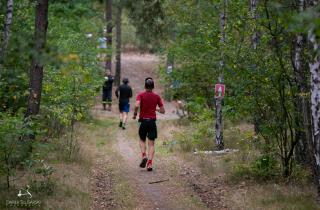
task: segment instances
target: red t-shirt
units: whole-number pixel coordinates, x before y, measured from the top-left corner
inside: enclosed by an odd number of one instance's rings
[[[157,105],[160,107],[164,106],[163,105],[163,103],[159,95],[155,94],[156,93],[146,91],[137,95],[136,100],[139,101],[140,101],[140,112],[139,119],[156,119],[156,111]]]

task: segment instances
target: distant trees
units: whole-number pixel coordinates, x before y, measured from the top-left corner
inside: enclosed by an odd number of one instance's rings
[[[103,70],[97,60],[96,41],[90,38],[86,34],[98,34],[105,23],[99,18],[105,13],[93,8],[92,2],[88,0],[74,1],[50,1],[50,14],[48,13],[49,7],[49,0],[38,0],[34,1],[22,0],[18,2],[11,0],[2,0],[1,7],[6,1],[7,8],[1,8],[0,21],[1,38],[0,47],[1,52],[0,103],[0,179],[6,182],[8,189],[15,184],[17,170],[29,169],[24,171],[28,173],[30,169],[36,167],[33,163],[37,162],[41,155],[34,153],[35,141],[26,141],[26,137],[34,138],[36,134],[38,140],[47,140],[58,136],[58,144],[64,144],[62,154],[68,153],[68,158],[76,148],[76,141],[72,130],[75,122],[87,115],[97,88],[100,83],[98,78]],[[49,20],[55,23],[50,26],[50,36],[47,36]],[[37,141],[37,145],[42,144],[42,141]],[[65,138],[59,138],[63,133]],[[95,22],[94,27],[91,22]]]
[[[172,89],[175,93],[187,99],[192,106],[194,114],[201,115],[213,99],[212,84],[219,82],[218,77],[222,72],[227,89],[223,113],[233,119],[246,119],[254,122],[256,134],[264,140],[263,152],[273,156],[281,163],[283,176],[289,177],[292,173],[296,163],[306,165],[319,173],[320,164],[319,121],[320,81],[318,72],[319,68],[319,41],[317,35],[319,31],[319,16],[315,9],[318,1],[299,0],[295,1],[256,0],[244,1],[229,1],[225,11],[228,15],[227,27],[225,27],[223,8],[223,1],[216,2],[200,1],[178,1],[167,0],[162,3],[165,22],[175,22],[176,37],[165,52],[175,52],[175,71],[166,79],[170,84],[174,82],[181,85]],[[221,57],[224,64],[221,68]],[[200,106],[204,108],[194,108]]]
[[[7,47],[8,47],[10,32],[10,27],[12,23],[13,15],[13,5],[14,1],[12,0],[7,0],[6,15],[5,21],[3,29],[3,36],[1,41],[2,41],[0,48],[0,78],[1,76],[1,65],[3,61]]]
[[[121,38],[122,34],[121,32],[122,26],[122,6],[121,4],[117,6],[116,21],[116,56],[115,75],[115,85],[119,85],[121,84],[120,79],[121,81],[121,60],[122,46],[122,42]]]
[[[113,24],[112,13],[112,9],[113,1],[111,0],[106,0],[106,11],[105,9],[106,15],[106,37],[107,51],[105,67],[106,70],[112,70],[112,38]]]

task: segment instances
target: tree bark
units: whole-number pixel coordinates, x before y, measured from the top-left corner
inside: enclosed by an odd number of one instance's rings
[[[42,90],[43,70],[43,56],[45,48],[46,40],[46,36],[48,24],[48,0],[37,0],[36,10],[35,25],[35,36],[34,34],[35,45],[34,47],[35,53],[32,58],[30,72],[30,81],[29,86],[30,92],[28,100],[28,104],[26,116],[34,115],[38,114],[40,109],[41,94]]]
[[[220,14],[220,30],[221,34],[220,41],[222,44],[225,42],[226,36],[226,30],[225,32],[226,24],[226,12],[227,0],[223,0],[223,8],[221,13]]]
[[[318,190],[318,197],[320,197],[320,123],[320,67],[320,59],[318,54],[319,48],[319,46],[314,33],[311,29],[308,34],[308,38],[313,47],[313,48],[315,55],[312,62],[311,61],[309,65],[311,76],[311,105],[312,123],[313,127],[312,131],[313,137],[312,135],[313,145],[313,152],[315,159],[315,167]]]
[[[122,17],[121,19],[122,13],[122,9],[120,5],[117,12],[116,21],[116,64],[115,81],[115,85],[119,86],[120,85],[121,73],[121,54],[122,50],[121,48],[122,44],[121,37],[121,31]]]
[[[8,0],[7,3],[6,19],[5,20],[3,32],[2,43],[0,50],[0,61],[2,65],[2,61],[3,62],[6,51],[9,41],[10,31],[10,27],[12,23],[13,15],[13,5],[14,1],[12,0]]]
[[[258,13],[256,12],[257,8],[258,0],[250,0],[250,7],[251,15],[255,22],[256,20],[257,22],[258,17]],[[255,50],[257,49],[258,41],[259,43],[259,38],[257,30],[255,29],[253,34],[251,38],[252,44],[253,49]]]
[[[224,148],[223,136],[222,115],[222,98],[220,97],[218,98],[216,98],[216,102],[215,106],[216,112],[216,122],[215,126],[216,134],[216,144],[217,150],[223,150]]]
[[[256,23],[258,19],[258,15],[257,10],[258,0],[250,0],[250,10],[251,16],[256,25]],[[259,112],[255,111],[253,114],[253,117],[254,131],[256,135],[260,133],[260,131],[261,117]],[[259,42],[259,36],[256,27],[254,27],[254,31],[251,37],[251,42],[253,50],[256,52],[257,47]],[[258,101],[258,87],[256,87],[256,90],[254,90],[253,96],[255,99],[255,101]],[[255,70],[259,70],[256,68],[258,68],[256,64],[254,64],[254,65]]]
[[[222,112],[222,102],[223,98],[221,97],[216,97],[215,103],[216,117],[215,127],[216,135],[216,149],[219,150],[223,150],[224,148],[223,135],[223,131]],[[226,14],[227,4],[227,0],[223,0],[223,6],[222,11],[220,15],[220,25],[221,35],[220,40],[222,49],[226,39]],[[223,54],[222,53],[221,55],[220,68],[221,72],[219,78],[219,82],[222,83],[223,79],[224,58]]]
[[[105,68],[106,70],[110,70],[111,73],[112,69],[112,33],[113,29],[112,16],[112,0],[106,0],[106,22],[107,26],[106,33],[106,37],[107,51]]]
[[[311,146],[312,144],[311,118],[310,117],[311,115],[309,107],[310,107],[310,100],[306,97],[309,91],[308,76],[308,66],[306,57],[303,52],[303,50],[306,46],[306,37],[302,34],[298,34],[295,38],[293,42],[293,47],[294,51],[293,56],[294,78],[298,88],[298,93],[295,100],[295,123],[297,128],[296,131],[296,138],[298,142],[296,149],[296,159],[301,163],[308,165],[312,165],[313,159],[310,154],[312,150]],[[298,11],[303,13],[305,6],[305,0],[298,0]]]

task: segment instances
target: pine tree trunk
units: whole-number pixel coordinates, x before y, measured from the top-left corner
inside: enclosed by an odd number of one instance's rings
[[[256,135],[260,132],[261,117],[259,112],[255,111],[253,114],[253,117],[254,131]],[[252,19],[256,22],[257,22],[258,18],[257,8],[258,0],[250,0],[250,11]],[[251,42],[253,50],[256,51],[259,42],[259,38],[258,33],[256,28],[255,26],[254,31],[251,37]],[[257,89],[254,91],[253,96],[255,99],[255,101],[257,101],[258,93],[257,95],[258,90],[258,86]],[[254,63],[254,67],[256,71],[257,69],[257,67]]]
[[[13,5],[14,1],[12,0],[8,0],[7,2],[7,6],[6,17],[4,25],[3,32],[2,42],[0,50],[0,60],[1,64],[2,64],[6,51],[9,41],[10,31],[10,27],[12,22],[13,16]]]
[[[29,86],[30,92],[28,100],[27,116],[34,115],[38,114],[40,109],[41,93],[42,89],[43,71],[43,59],[42,59],[45,48],[47,28],[48,26],[48,0],[38,0],[36,5],[35,30],[34,41],[35,39],[35,54],[32,59],[31,63],[30,74],[30,81]]]
[[[106,0],[106,25],[107,23],[106,37],[107,51],[105,68],[106,70],[110,70],[111,73],[112,69],[112,32],[113,28],[112,17],[112,0]]]
[[[121,20],[122,13],[122,9],[120,5],[117,12],[116,21],[116,57],[116,64],[115,81],[115,85],[119,86],[120,85],[121,73],[121,54],[122,50],[121,48],[122,44],[121,37],[121,30],[122,18]]]

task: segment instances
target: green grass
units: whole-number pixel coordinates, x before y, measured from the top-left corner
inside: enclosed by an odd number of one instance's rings
[[[314,200],[314,196],[310,194],[302,195],[295,195],[297,194],[291,195],[285,195],[282,193],[276,193],[267,198],[261,199],[260,203],[261,201],[262,206],[269,207],[278,206],[280,210],[281,209],[286,210],[314,210],[319,209]]]
[[[110,148],[115,138],[115,131],[112,126],[114,125],[114,119],[99,120],[91,119],[92,120],[77,124],[76,129],[76,138],[81,149],[69,159],[64,155],[63,138],[52,140],[46,143],[38,143],[34,145],[34,154],[39,154],[33,158],[44,159],[46,164],[54,168],[54,172],[50,179],[53,184],[53,194],[47,194],[41,191],[37,192],[36,189],[30,189],[34,199],[40,200],[42,204],[39,209],[81,209],[85,210],[90,209],[91,205],[90,188],[90,178],[92,169],[97,156],[99,152],[106,152],[105,148]],[[6,200],[13,199],[17,199],[18,189],[22,186],[26,186],[29,182],[29,178],[31,174],[27,174],[22,178],[15,181],[13,187],[8,191],[1,189],[0,192],[0,209],[5,209]],[[123,187],[119,187],[120,191],[124,191],[124,189],[128,189],[128,185]],[[36,176],[31,176],[34,180]],[[128,198],[131,194],[127,196]]]

